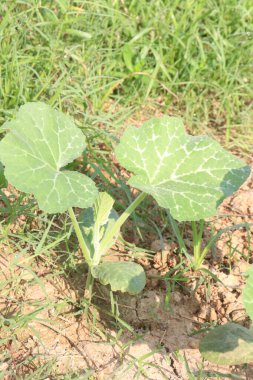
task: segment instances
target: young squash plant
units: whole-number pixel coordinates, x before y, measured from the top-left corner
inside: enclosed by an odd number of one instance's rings
[[[114,201],[108,194],[98,192],[93,181],[84,174],[67,170],[65,166],[82,154],[86,147],[85,136],[75,125],[71,118],[43,103],[37,102],[26,104],[20,108],[15,119],[3,125],[4,130],[9,131],[0,143],[0,160],[5,168],[5,176],[10,184],[23,192],[33,194],[42,210],[48,213],[60,213],[68,211],[82,251],[89,268],[87,287],[91,287],[93,277],[98,277],[103,284],[110,283],[112,290],[127,291],[133,295],[139,292],[145,287],[145,272],[141,266],[132,262],[118,262],[113,264],[100,262],[103,255],[115,242],[120,227],[116,228],[116,233],[110,234],[118,215],[112,208]],[[73,207],[86,209],[77,220]],[[125,219],[123,214],[119,221]],[[124,216],[129,215],[127,209]]]
[[[116,155],[121,165],[136,174],[128,182],[131,186],[135,187],[147,194],[152,195],[159,205],[169,210],[168,217],[173,230],[178,240],[180,248],[191,260],[194,269],[199,270],[206,255],[213,245],[219,234],[211,239],[202,250],[201,244],[205,225],[203,220],[216,214],[218,205],[228,196],[234,193],[246,179],[250,172],[250,168],[237,158],[222,148],[219,144],[209,137],[205,136],[194,137],[187,134],[180,119],[172,117],[164,117],[160,119],[153,119],[147,122],[140,128],[129,127],[124,134],[119,145],[116,149]],[[185,221],[190,221],[192,226],[193,240],[193,257],[189,255],[175,219],[180,222]]]
[[[129,127],[124,133],[115,151],[116,156],[120,164],[134,174],[127,183],[141,191],[138,196],[119,217],[113,207],[114,201],[109,194],[98,192],[93,181],[84,174],[67,170],[65,167],[85,150],[85,137],[75,125],[71,118],[43,103],[26,103],[20,108],[15,120],[5,123],[4,128],[9,131],[0,143],[0,160],[5,168],[5,175],[9,183],[24,192],[33,194],[42,210],[49,213],[59,213],[68,211],[82,251],[89,268],[88,286],[92,286],[93,278],[97,278],[104,285],[110,285],[113,291],[125,291],[135,295],[145,287],[145,273],[141,266],[133,262],[109,262],[104,260],[105,255],[115,242],[123,224],[147,195],[151,195],[161,207],[169,209],[171,216],[178,221],[199,221],[216,214],[217,207],[223,199],[237,190],[249,175],[250,169],[242,161],[225,150],[211,138],[206,136],[194,137],[186,133],[181,119],[170,117],[149,120],[141,128]],[[84,209],[77,220],[73,207]]]

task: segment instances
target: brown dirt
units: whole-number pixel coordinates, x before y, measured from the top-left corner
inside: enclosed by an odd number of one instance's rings
[[[0,280],[6,282],[6,288],[1,295],[1,313],[6,319],[16,312],[18,302],[22,303],[22,315],[26,315],[38,309],[39,306],[46,306],[29,322],[15,331],[16,343],[7,340],[4,349],[11,352],[12,360],[8,364],[13,365],[19,356],[23,357],[39,354],[36,364],[51,359],[55,360],[55,373],[62,374],[71,371],[79,372],[88,368],[94,370],[95,379],[133,379],[136,374],[140,373],[139,379],[167,379],[188,380],[184,358],[193,372],[197,372],[202,360],[198,350],[199,340],[202,334],[192,335],[205,323],[225,324],[229,321],[234,321],[248,326],[249,322],[242,304],[242,288],[244,284],[244,274],[249,263],[253,263],[253,229],[241,228],[223,235],[216,243],[216,249],[205,262],[204,266],[220,279],[223,283],[211,281],[207,284],[201,284],[196,288],[197,282],[189,276],[189,280],[184,287],[175,286],[170,296],[169,304],[167,308],[165,283],[159,279],[178,263],[177,246],[166,241],[161,249],[160,241],[153,241],[151,247],[156,253],[153,263],[148,262],[144,257],[139,260],[147,270],[148,281],[146,289],[138,296],[117,295],[122,319],[132,326],[133,331],[125,331],[119,337],[110,324],[105,324],[104,313],[98,313],[96,326],[93,332],[84,314],[77,316],[73,315],[77,310],[73,305],[80,301],[80,288],[83,289],[84,278],[66,279],[48,273],[48,268],[38,267],[35,261],[31,261],[29,254],[19,258],[9,251],[10,247],[1,244],[1,269]],[[241,223],[253,223],[253,175],[239,191],[220,206],[220,217],[211,220],[216,231]],[[217,371],[225,373],[239,373],[245,379],[253,378],[248,367],[248,375],[238,367],[225,367],[212,365],[206,362],[202,365],[206,371]],[[102,294],[102,305],[108,310],[108,299]],[[31,267],[38,277],[38,281],[24,266]],[[8,370],[8,365],[3,363],[0,370]],[[10,277],[15,277],[15,282],[7,283]],[[90,315],[94,317],[95,309],[90,308]],[[66,298],[72,302],[66,303]],[[3,333],[0,338],[6,338]],[[221,379],[229,378],[224,375]]]

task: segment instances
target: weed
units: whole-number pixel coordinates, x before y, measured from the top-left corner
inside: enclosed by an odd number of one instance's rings
[[[176,0],[169,4],[161,0],[151,4],[145,0],[121,2],[90,1],[60,2],[53,4],[48,0],[42,3],[34,0],[18,2],[12,6],[5,0],[1,4],[0,11],[3,16],[1,23],[1,78],[0,87],[2,96],[1,113],[2,121],[12,115],[14,110],[26,101],[46,100],[51,105],[57,105],[83,120],[88,118],[91,123],[95,116],[107,120],[106,104],[110,99],[122,105],[125,111],[130,106],[142,104],[148,97],[155,98],[162,95],[164,99],[164,110],[173,107],[197,128],[201,124],[212,123],[225,127],[227,143],[233,136],[233,131],[240,126],[242,113],[248,108],[252,93],[252,71],[248,60],[252,53],[252,16],[253,8],[250,0],[224,2],[223,4],[212,0],[195,2],[188,0],[183,3]]]

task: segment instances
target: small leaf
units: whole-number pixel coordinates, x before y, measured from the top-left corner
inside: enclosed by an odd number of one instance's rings
[[[15,120],[5,123],[4,127],[11,131],[0,141],[0,159],[5,166],[5,174],[8,181],[18,189],[25,192],[34,194],[38,201],[40,208],[49,213],[65,212],[69,207],[79,207],[84,208],[92,205],[96,197],[97,191],[95,185],[91,179],[81,173],[63,170],[63,167],[80,155],[85,148],[85,139],[83,134],[75,125],[71,118],[43,103],[39,102],[35,103],[28,103],[21,107],[17,115]]]
[[[245,163],[222,148],[219,144],[209,137],[205,136],[193,137],[186,133],[181,119],[173,117],[165,117],[158,119],[152,119],[144,124],[141,128],[129,127],[123,135],[115,153],[121,165],[135,174],[128,182],[131,186],[135,187],[153,196],[161,207],[169,208],[173,217],[179,221],[193,221],[207,218],[217,213],[216,209],[223,199],[237,190],[250,174],[250,169]]]
[[[95,223],[100,226],[107,224],[115,201],[114,200],[108,193],[104,192],[100,192],[98,195],[96,202],[94,204],[94,210],[96,218],[95,219]]]
[[[247,273],[248,275],[245,286],[243,290],[243,303],[247,313],[251,319],[252,321],[253,319],[253,266],[251,266],[248,271]]]
[[[145,273],[142,267],[138,264],[131,262],[117,261],[119,262],[111,262],[107,261],[109,262],[104,262],[93,268],[92,269],[92,273],[94,277],[99,279],[100,282],[104,285],[110,284],[112,291],[116,291],[127,292],[131,294],[137,294],[142,291],[145,286],[146,282],[146,278]]]
[[[97,197],[95,201],[93,206],[83,211],[80,215],[79,220],[79,224],[85,241],[88,246],[91,253],[92,261],[94,266],[99,264],[102,255],[104,255],[111,247],[115,242],[119,234],[120,233],[116,234],[108,241],[103,250],[101,250],[101,245],[110,229],[115,223],[118,218],[117,212],[113,209],[114,199],[110,195],[105,192],[100,192]]]
[[[246,363],[253,362],[253,331],[245,328],[238,324],[230,323],[216,328],[207,334],[202,340],[200,344],[200,351],[203,357],[209,361],[217,364],[228,365],[237,365]]]
[[[4,174],[4,169],[2,164],[1,163],[0,161],[0,189],[3,188],[7,187],[8,184]]]

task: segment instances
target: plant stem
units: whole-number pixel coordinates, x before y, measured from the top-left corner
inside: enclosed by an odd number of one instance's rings
[[[92,265],[89,249],[86,244],[81,231],[80,228],[79,224],[76,219],[74,212],[72,208],[69,208],[68,210],[76,235],[84,257],[89,267]]]
[[[88,302],[85,307],[86,314],[88,311],[88,309],[91,303],[92,297],[92,293],[93,289],[94,279],[91,272],[91,267],[89,267],[88,270],[86,282],[85,289],[85,298],[86,298]]]
[[[145,198],[147,194],[143,192],[139,194],[139,195],[129,206],[121,215],[117,220],[108,233],[106,237],[101,245],[101,252],[107,246],[107,242],[111,240],[119,231],[122,225],[133,212],[137,207]]]

